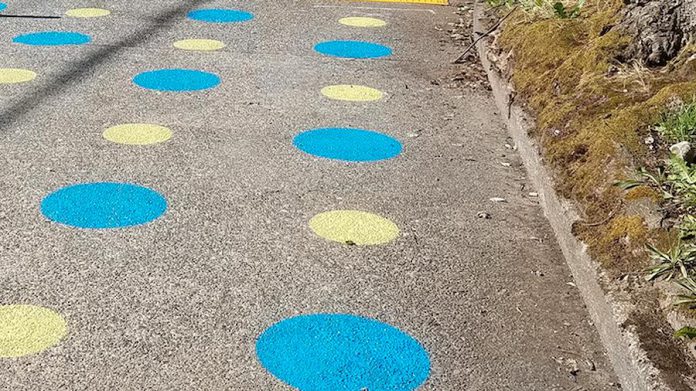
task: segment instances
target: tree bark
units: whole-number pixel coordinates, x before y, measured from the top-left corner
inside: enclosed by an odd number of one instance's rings
[[[652,67],[665,65],[668,61],[677,56],[678,52],[691,40],[695,30],[696,18],[696,0],[624,0],[626,4],[621,26],[629,35],[635,37],[634,41],[621,53],[619,60],[625,62],[640,61],[647,65]]]

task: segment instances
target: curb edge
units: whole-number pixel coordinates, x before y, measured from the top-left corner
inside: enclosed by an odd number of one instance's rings
[[[553,186],[554,181],[543,162],[536,144],[529,136],[528,132],[533,126],[534,121],[517,105],[511,102],[512,88],[493,68],[488,56],[488,39],[481,39],[475,46],[491,86],[493,98],[509,133],[517,146],[521,158],[531,181],[539,194],[539,200],[545,215],[553,230],[566,262],[571,271],[581,295],[623,390],[634,391],[669,391],[673,390],[660,380],[660,372],[649,360],[646,353],[640,346],[640,341],[637,334],[621,326],[626,311],[600,286],[601,276],[597,265],[587,253],[585,244],[578,240],[571,231],[573,222],[580,218],[570,201],[560,198]],[[474,22],[473,29],[474,33],[481,31],[482,3],[476,0],[473,15]],[[503,113],[508,113],[507,119]]]

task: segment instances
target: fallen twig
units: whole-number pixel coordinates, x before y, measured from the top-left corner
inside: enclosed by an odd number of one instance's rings
[[[502,23],[505,20],[509,17],[516,11],[518,7],[516,5],[509,13],[503,17],[490,29],[486,32],[481,35],[472,42],[472,44],[452,63],[457,64],[462,63],[466,57],[469,51],[475,47],[477,43],[495,31]]]
[[[20,18],[41,19],[58,19],[63,18],[60,16],[50,16],[30,15],[20,15],[4,14],[0,14],[0,18]]]
[[[587,222],[583,219],[578,221],[578,224],[582,224],[583,226],[592,227],[603,225],[613,218],[615,213],[616,213],[623,204],[623,201],[620,200],[617,204],[609,213],[606,218],[600,221],[589,223],[591,222]]]

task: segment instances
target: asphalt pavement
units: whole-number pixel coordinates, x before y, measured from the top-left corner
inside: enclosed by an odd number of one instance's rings
[[[450,64],[462,51],[443,32],[459,18],[452,6],[387,2],[311,1],[193,1],[1,0],[7,4],[0,14],[32,17],[0,17],[0,375],[0,390],[289,390],[315,391],[490,390],[614,390],[616,380],[573,281],[488,92],[447,85],[460,66]]]

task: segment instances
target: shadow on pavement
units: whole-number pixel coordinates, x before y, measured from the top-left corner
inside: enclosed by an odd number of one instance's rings
[[[135,31],[116,44],[101,48],[82,59],[69,62],[65,64],[65,71],[58,75],[46,85],[7,107],[0,115],[0,130],[6,129],[46,100],[62,93],[66,88],[80,80],[83,74],[103,63],[112,59],[124,49],[135,47],[145,42],[162,30],[172,26],[171,21],[184,15],[191,9],[209,2],[211,0],[191,0],[157,15],[145,29]]]

